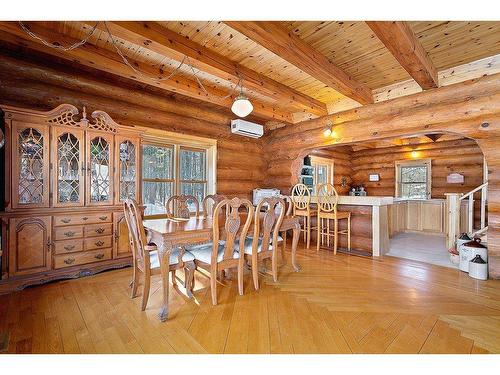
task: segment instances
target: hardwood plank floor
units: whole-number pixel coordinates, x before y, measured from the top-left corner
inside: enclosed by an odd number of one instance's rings
[[[160,304],[160,277],[153,278],[149,303],[146,312],[140,312],[140,297],[130,300],[128,286],[131,276],[131,268],[106,272],[95,276],[51,283],[0,297],[0,337],[7,341],[4,353],[489,353],[500,353],[500,280],[477,281],[457,270],[391,257],[374,260],[321,250],[319,254],[301,247],[297,256],[303,270],[296,274],[288,263],[280,269],[279,282],[273,283],[270,277],[263,277],[260,291],[254,291],[249,273],[245,278],[245,294],[239,297],[234,280],[225,280],[226,286],[218,286],[219,305],[212,307],[207,277],[196,273],[195,298],[191,300],[184,295],[182,286],[170,293],[171,314],[168,323],[160,323],[156,317]]]

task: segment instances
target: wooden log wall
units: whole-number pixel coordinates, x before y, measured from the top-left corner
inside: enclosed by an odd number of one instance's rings
[[[46,110],[52,109],[63,103],[73,104],[79,108],[86,106],[88,113],[97,109],[106,111],[116,122],[128,126],[145,126],[180,133],[212,138],[218,140],[217,181],[218,194],[251,198],[251,192],[254,188],[262,187],[266,166],[261,141],[232,135],[229,126],[232,115],[172,98],[166,97],[123,84],[118,85],[101,77],[55,64],[44,64],[39,61],[29,61],[0,53],[0,103],[35,109]]]
[[[470,139],[463,139],[450,141],[424,143],[416,146],[417,157],[412,156],[413,149],[409,146],[400,146],[361,150],[352,153],[353,185],[364,185],[369,195],[382,196],[395,196],[395,161],[401,161],[427,159],[431,159],[432,179],[432,198],[445,199],[444,193],[466,193],[483,183],[483,153],[475,141]],[[464,184],[449,184],[446,179],[449,174],[454,172],[464,174]],[[369,182],[369,174],[380,174],[380,182]]]
[[[331,149],[320,149],[312,151],[310,155],[316,156],[333,160],[334,164],[334,185],[339,195],[347,195],[350,187],[353,182],[352,177],[353,172],[351,159],[352,157],[352,152],[351,147],[345,146],[343,147],[338,147]],[[342,178],[345,178],[345,186],[342,186]]]

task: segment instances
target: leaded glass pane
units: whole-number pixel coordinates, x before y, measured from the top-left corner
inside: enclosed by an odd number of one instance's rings
[[[143,179],[173,179],[173,149],[170,147],[162,147],[147,145],[143,145],[143,156],[142,160],[143,170],[142,169]]]
[[[19,157],[19,184],[18,188],[20,204],[36,204],[43,202],[43,193],[44,177],[43,172],[44,156],[43,137],[41,133],[35,129],[28,128],[19,133],[18,143],[19,145],[18,153]]]
[[[64,133],[58,137],[57,144],[58,170],[57,199],[59,203],[65,203],[78,202],[80,197],[80,175],[79,171],[80,157],[81,157],[79,148],[80,144],[78,138],[72,134],[68,133]]]
[[[119,149],[119,157],[120,163],[119,167],[120,171],[120,201],[128,198],[132,199],[136,199],[136,158],[135,145],[131,142],[127,140],[121,143]]]
[[[206,179],[206,174],[205,151],[203,150],[180,149],[180,180],[193,180],[202,181]]]
[[[167,212],[166,211],[165,204],[169,197],[172,196],[173,184],[172,182],[153,182],[143,181],[143,204],[146,206],[145,211],[145,215],[163,214]]]
[[[103,137],[96,137],[91,140],[90,145],[90,159],[91,177],[90,175],[91,199],[92,202],[101,202],[110,200],[110,145]]]

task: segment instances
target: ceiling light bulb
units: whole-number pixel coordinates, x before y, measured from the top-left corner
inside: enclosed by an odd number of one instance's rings
[[[323,133],[325,137],[327,137],[331,135],[332,133],[332,129],[329,127],[325,129]]]
[[[239,117],[245,117],[249,115],[253,110],[253,106],[249,100],[245,95],[241,94],[236,97],[236,98],[231,108],[232,112]]]
[[[411,154],[412,157],[415,158],[419,155],[418,154],[417,151],[413,150]]]

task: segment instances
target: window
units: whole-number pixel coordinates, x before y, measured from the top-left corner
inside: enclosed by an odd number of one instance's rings
[[[431,160],[418,160],[420,161],[398,162],[396,164],[396,197],[415,199],[428,199],[431,195]]]
[[[144,145],[142,149],[142,171],[143,187],[142,189],[143,203],[146,207],[145,212],[146,215],[165,214],[165,204],[169,197],[173,195],[175,181],[173,171],[174,146],[166,146]]]
[[[314,168],[313,177],[313,181],[314,191],[316,191],[318,185],[326,183],[333,183],[333,179],[334,161],[330,159],[315,156],[311,156],[311,164]]]
[[[161,215],[166,213],[165,204],[172,195],[193,195],[199,200],[201,210],[201,202],[206,195],[215,193],[216,157],[216,149],[215,142],[208,144],[182,138],[173,136],[163,141],[157,138],[150,140],[146,139],[142,147],[142,199],[145,206],[145,215]],[[189,208],[194,211],[194,203]],[[197,146],[192,148],[191,144]]]

